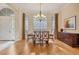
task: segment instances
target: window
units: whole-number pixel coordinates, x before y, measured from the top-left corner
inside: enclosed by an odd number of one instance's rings
[[[51,33],[54,33],[55,25],[55,20],[53,16],[51,18]]]
[[[42,30],[40,31],[47,30],[47,18],[45,18],[40,21],[39,19],[35,18],[33,18],[33,29],[34,31],[38,31]]]
[[[9,16],[14,15],[14,13],[11,9],[7,8],[3,8],[2,10],[1,8],[0,15],[1,16]]]
[[[29,16],[25,16],[25,34],[28,34],[29,30]]]

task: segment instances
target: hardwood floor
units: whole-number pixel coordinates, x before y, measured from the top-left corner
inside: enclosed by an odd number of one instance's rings
[[[77,47],[71,47],[67,45],[64,43],[63,43],[60,41],[56,39],[53,40],[55,41],[50,41],[49,46],[45,47],[47,46],[42,46],[36,45],[35,47],[32,43],[28,43],[26,40],[22,40],[15,43],[11,46],[10,47],[5,49],[1,51],[0,50],[0,55],[75,55],[79,54],[79,48]]]

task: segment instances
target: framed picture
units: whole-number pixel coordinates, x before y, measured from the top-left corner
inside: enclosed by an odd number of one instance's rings
[[[66,18],[64,21],[64,29],[76,29],[76,16],[72,16],[74,17]]]

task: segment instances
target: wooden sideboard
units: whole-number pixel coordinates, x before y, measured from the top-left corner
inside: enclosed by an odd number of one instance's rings
[[[60,40],[65,43],[73,47],[73,46],[77,47],[75,46],[79,46],[79,33],[69,33],[63,32],[59,32],[59,38],[58,36],[59,40]]]

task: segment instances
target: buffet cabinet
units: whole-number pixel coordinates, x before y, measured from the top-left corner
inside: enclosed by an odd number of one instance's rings
[[[79,34],[77,33],[71,33],[59,32],[59,40],[73,47],[75,47],[79,46]]]

